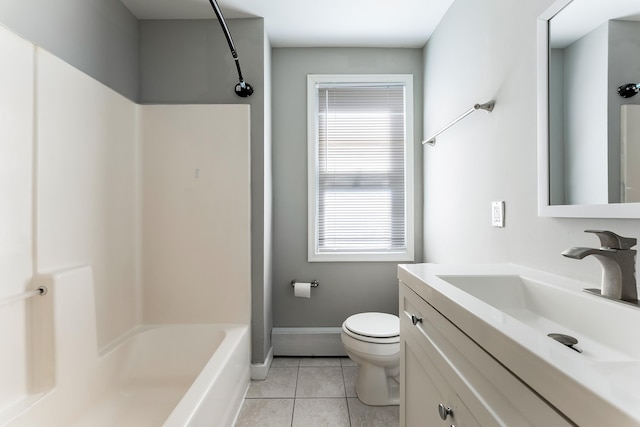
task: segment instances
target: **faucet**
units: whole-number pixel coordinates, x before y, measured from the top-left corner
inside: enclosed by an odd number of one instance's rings
[[[637,251],[630,248],[637,244],[637,239],[620,236],[610,231],[598,230],[585,230],[585,232],[596,234],[600,238],[601,245],[600,249],[579,247],[569,248],[562,252],[563,256],[575,259],[582,259],[592,254],[602,265],[602,281],[600,294],[605,297],[630,302],[637,302],[637,290],[635,274],[635,258]]]

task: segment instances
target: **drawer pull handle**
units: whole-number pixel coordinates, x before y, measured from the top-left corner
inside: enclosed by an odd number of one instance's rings
[[[411,320],[413,325],[417,325],[417,324],[422,322],[423,320],[422,318],[417,316],[414,314],[411,315]]]
[[[448,406],[443,405],[445,404],[440,403],[438,406],[438,411],[440,416],[442,420],[446,420],[448,416],[453,416],[453,412],[451,408]]]

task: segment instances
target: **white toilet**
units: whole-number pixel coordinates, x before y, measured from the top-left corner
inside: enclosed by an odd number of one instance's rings
[[[394,315],[383,313],[368,312],[352,315],[343,322],[341,336],[343,345],[348,356],[359,365],[356,387],[357,396],[361,402],[371,406],[399,405],[399,378],[400,356],[399,318]]]

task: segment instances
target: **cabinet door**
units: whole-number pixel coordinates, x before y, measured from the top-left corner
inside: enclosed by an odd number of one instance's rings
[[[444,425],[438,414],[437,402],[445,402],[445,397],[435,386],[434,382],[425,366],[421,363],[420,356],[416,355],[409,341],[405,341],[402,349],[405,372],[409,372],[411,375],[404,375],[401,381],[404,393],[404,399],[401,398],[401,426],[410,427],[434,427]]]
[[[406,427],[481,427],[464,404],[449,385],[446,380],[434,365],[426,352],[417,344],[415,335],[408,331],[402,339],[401,355],[402,359],[401,383],[402,387],[400,425]],[[452,412],[442,420],[439,410],[440,403]]]

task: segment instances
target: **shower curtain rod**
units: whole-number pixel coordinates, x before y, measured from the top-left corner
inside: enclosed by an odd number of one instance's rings
[[[431,138],[422,141],[422,145],[427,144],[434,146],[436,141],[436,137],[475,111],[480,110],[484,110],[490,112],[493,110],[495,103],[494,99],[483,104],[476,104],[470,109],[461,115],[439,131],[435,133]]]
[[[29,291],[24,292],[20,294],[10,297],[4,298],[0,300],[0,306],[2,306],[25,299],[38,295],[45,295],[48,291],[45,286],[41,286],[36,289]]]
[[[235,87],[235,92],[238,96],[245,97],[250,96],[254,91],[251,85],[245,82],[241,70],[237,52],[224,18],[216,0],[209,0],[210,3],[217,17],[225,36],[235,63],[238,73],[239,83]]]

